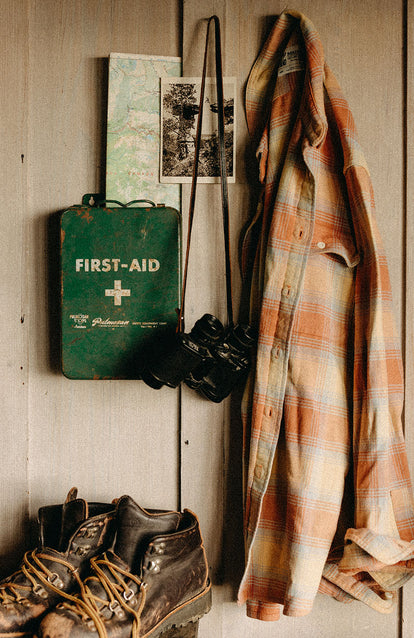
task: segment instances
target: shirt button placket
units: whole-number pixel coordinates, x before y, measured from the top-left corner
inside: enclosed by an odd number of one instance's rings
[[[281,347],[280,343],[277,343],[277,344],[273,346],[271,353],[271,357],[273,361],[277,360],[279,357],[281,351]]]
[[[296,242],[300,244],[302,244],[306,241],[308,233],[308,224],[305,219],[300,218],[296,223],[293,233],[293,237]]]
[[[297,242],[302,242],[304,238],[305,234],[305,229],[303,224],[299,222],[299,223],[296,224],[293,234],[294,238]]]

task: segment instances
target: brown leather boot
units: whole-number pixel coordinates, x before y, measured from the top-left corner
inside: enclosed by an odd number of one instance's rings
[[[113,549],[91,559],[91,574],[84,580],[81,593],[70,601],[66,601],[60,604],[44,618],[39,628],[39,638],[94,638],[97,631],[100,638],[156,638],[162,635],[169,638],[181,636],[196,636],[196,622],[211,608],[211,595],[206,556],[196,516],[188,510],[171,514],[169,527],[162,523],[161,517],[142,509],[130,497],[126,496],[119,500],[116,537]]]
[[[92,556],[105,550],[113,540],[114,532],[115,504],[88,503],[82,499],[77,498],[77,489],[72,487],[64,504],[42,507],[39,511],[39,531],[40,543],[38,548],[27,552],[24,556],[20,569],[10,576],[0,581],[0,638],[14,638],[32,634],[37,628],[40,617],[58,602],[66,592],[71,592],[77,589]]]

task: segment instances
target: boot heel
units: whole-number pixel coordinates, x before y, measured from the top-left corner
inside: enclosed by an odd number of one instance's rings
[[[174,627],[165,632],[163,632],[160,638],[197,638],[198,634],[198,628],[199,624],[198,621],[194,623],[191,622],[183,627]]]

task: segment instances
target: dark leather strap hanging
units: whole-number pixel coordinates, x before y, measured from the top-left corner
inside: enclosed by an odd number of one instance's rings
[[[177,332],[184,332],[184,324],[185,298],[190,247],[195,206],[202,124],[206,74],[210,24],[214,21],[215,31],[215,58],[217,93],[218,111],[219,152],[223,222],[225,249],[226,289],[228,324],[233,325],[232,281],[231,268],[230,239],[229,208],[226,161],[224,123],[224,103],[220,25],[219,18],[214,15],[209,18],[207,28],[200,96],[199,111],[196,131],[195,152],[189,208],[187,243],[182,285],[181,306],[179,313]]]

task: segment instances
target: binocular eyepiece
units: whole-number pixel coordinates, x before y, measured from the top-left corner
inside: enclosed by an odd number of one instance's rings
[[[165,385],[175,388],[183,381],[190,387],[200,392],[207,398],[217,403],[222,401],[247,375],[250,365],[250,351],[255,342],[254,330],[248,325],[236,325],[225,329],[220,320],[210,314],[204,314],[194,325],[190,333],[179,333],[163,347],[159,355],[147,364],[142,374],[142,380],[153,388],[158,389]]]

